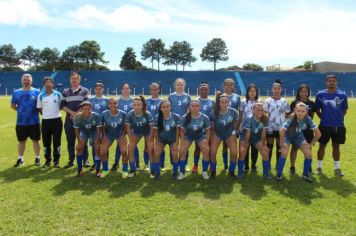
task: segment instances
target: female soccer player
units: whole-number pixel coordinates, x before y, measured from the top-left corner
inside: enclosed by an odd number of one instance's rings
[[[127,128],[126,128],[129,139],[128,151],[130,163],[130,171],[127,177],[133,177],[136,172],[136,168],[137,164],[135,162],[134,151],[142,137],[144,137],[145,143],[147,147],[148,154],[150,159],[152,160],[152,154],[153,149],[152,138],[152,130],[154,123],[153,119],[150,113],[147,111],[145,98],[142,96],[133,99],[133,110],[128,113],[126,121]]]
[[[229,98],[226,94],[222,94],[219,90],[216,95],[216,104],[214,110],[210,113],[210,118],[212,126],[212,132],[210,146],[210,156],[211,174],[211,178],[214,179],[216,175],[216,155],[219,147],[222,141],[227,145],[230,151],[230,157],[229,176],[233,177],[235,176],[234,172],[235,172],[237,157],[237,144],[236,131],[238,127],[238,112],[234,109],[229,106]]]
[[[125,131],[126,113],[118,109],[118,103],[116,99],[110,97],[109,102],[109,109],[103,112],[101,118],[101,122],[103,126],[103,134],[102,136],[103,138],[100,155],[103,166],[103,170],[100,177],[105,177],[108,173],[108,155],[109,149],[114,141],[116,140],[118,146],[119,146],[122,157],[122,178],[127,178],[128,174],[127,146],[126,138],[125,135]]]
[[[199,97],[198,99],[200,103],[200,112],[208,117],[209,117],[211,112],[214,108],[215,103],[214,100],[208,97],[209,93],[209,87],[207,82],[206,81],[202,81],[199,87]],[[198,145],[196,143],[194,153],[194,165],[192,169],[192,173],[197,173],[198,171],[198,165],[200,157],[200,150]]]
[[[92,106],[90,102],[86,101],[81,104],[81,111],[75,116],[73,126],[75,129],[75,133],[77,140],[76,153],[77,151],[77,162],[78,170],[77,177],[80,177],[84,175],[84,172],[82,171],[83,161],[83,151],[84,147],[89,139],[93,140],[95,151],[95,160],[100,160],[100,129],[101,129],[100,116],[96,113],[92,112]],[[99,167],[100,169],[100,162]]]
[[[238,163],[238,177],[240,180],[243,176],[244,170],[243,172],[244,164],[245,160],[249,146],[254,146],[259,151],[262,156],[263,175],[266,180],[270,180],[271,178],[269,175],[270,166],[266,136],[266,129],[268,120],[263,110],[263,103],[257,102],[253,105],[252,112],[253,110],[253,115],[247,118],[244,123],[244,129],[240,136],[240,155]]]
[[[276,139],[276,168],[281,151],[279,141],[280,143],[279,130],[283,125],[286,119],[286,117],[291,110],[286,99],[281,97],[282,87],[282,81],[278,79],[272,86],[272,97],[267,98],[264,103],[263,108],[264,106],[264,110],[268,115],[267,139],[269,154],[269,159],[271,162],[274,142]]]
[[[171,106],[169,101],[163,101],[159,104],[159,113],[157,118],[155,122],[154,133],[154,138],[155,142],[154,149],[154,157],[153,164],[154,168],[155,176],[158,180],[160,177],[160,157],[163,150],[166,145],[169,145],[170,149],[170,155],[172,156],[173,168],[173,179],[176,179],[178,175],[178,151],[179,135],[179,131],[178,127],[180,124],[180,117],[176,114],[171,112]]]
[[[186,84],[185,80],[181,78],[177,78],[174,83],[174,90],[176,91],[169,95],[168,100],[171,104],[171,109],[173,113],[178,114],[181,118],[187,113],[189,105],[191,101],[191,99],[190,95],[184,92]],[[186,171],[190,171],[188,164],[187,166],[188,158],[188,153],[187,151],[186,166]]]
[[[290,105],[292,112],[298,102],[302,102],[307,105],[308,112],[308,116],[312,118],[313,119],[315,111],[316,113],[315,103],[309,99],[310,93],[310,88],[305,84],[303,84],[298,88],[295,100]],[[290,173],[293,174],[295,173],[295,163],[297,155],[297,150],[298,148],[294,145],[292,145],[290,155],[290,163],[291,161]],[[314,135],[312,130],[308,129],[306,129],[303,133],[306,140],[310,145]],[[312,172],[311,168],[309,172]]]
[[[279,159],[276,179],[278,181],[282,180],[282,176],[283,170],[285,163],[291,144],[293,144],[302,151],[305,157],[304,164],[304,168],[302,176],[304,180],[308,182],[312,182],[310,174],[310,169],[312,161],[312,152],[311,148],[317,141],[321,135],[320,131],[312,120],[307,114],[308,112],[306,104],[301,102],[296,104],[293,115],[291,115],[280,130],[281,145],[282,149],[281,156]],[[303,133],[307,129],[313,130],[314,136],[310,144],[305,140]]]
[[[209,149],[210,127],[210,122],[208,117],[200,112],[200,104],[198,100],[193,100],[190,104],[188,113],[182,117],[180,126],[182,131],[180,133],[182,142],[180,146],[179,157],[180,172],[178,178],[176,179],[180,180],[184,179],[185,168],[186,164],[186,155],[193,141],[197,143],[203,155],[202,163],[203,167],[202,177],[205,179],[209,179],[209,176],[207,172],[209,165]]]
[[[241,99],[239,118],[241,124],[240,127],[240,132],[244,132],[244,125],[246,121],[248,118],[253,116],[253,107],[256,102],[259,101],[259,93],[257,88],[255,84],[251,84],[247,87],[246,92],[246,98],[242,100]],[[258,151],[254,145],[251,145],[247,150],[245,161],[244,171],[246,174],[249,170],[249,152],[251,148],[251,168],[252,172],[256,172],[257,170],[256,164],[257,162],[258,155]]]

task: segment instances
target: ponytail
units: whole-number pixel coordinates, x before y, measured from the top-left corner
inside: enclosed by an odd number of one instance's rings
[[[220,97],[222,94],[222,92],[221,91],[217,91],[216,95],[216,99],[214,100],[216,100],[214,108],[214,112],[215,118],[217,118],[219,114],[220,108]]]
[[[165,103],[169,103],[169,101],[165,100],[161,102],[159,106],[158,118],[157,119],[158,131],[161,132],[163,131],[163,112],[161,110],[162,104]]]
[[[143,109],[143,114],[147,122],[148,124],[149,122],[147,114],[147,106],[146,101],[144,97],[145,96],[140,95],[139,97],[141,101],[143,106],[142,111]]]

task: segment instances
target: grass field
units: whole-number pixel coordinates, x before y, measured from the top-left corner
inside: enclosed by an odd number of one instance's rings
[[[315,182],[311,184],[305,183],[300,177],[302,166],[302,154],[298,152],[297,175],[289,176],[289,162],[287,162],[285,174],[286,180],[280,183],[274,181],[266,182],[262,179],[261,174],[255,175],[250,174],[241,182],[227,178],[226,174],[221,172],[221,156],[218,165],[218,175],[215,181],[204,181],[200,175],[190,175],[183,181],[179,182],[171,180],[171,172],[164,173],[160,181],[149,179],[148,173],[141,173],[133,179],[121,179],[120,173],[112,173],[105,179],[95,178],[86,171],[86,176],[79,179],[75,177],[76,169],[45,169],[34,166],[34,156],[30,142],[28,143],[25,158],[26,165],[18,170],[13,168],[17,155],[17,142],[15,134],[15,112],[9,109],[9,98],[0,96],[0,210],[0,235],[76,235],[80,234],[93,235],[208,235],[356,235],[356,154],[355,143],[356,127],[354,123],[356,119],[356,100],[349,100],[350,109],[346,117],[347,135],[347,144],[342,146],[342,168],[345,174],[344,178],[334,177],[330,145],[326,152],[323,177],[314,175]],[[63,136],[61,166],[67,162],[66,143]],[[192,164],[192,155],[190,155],[190,167]],[[261,170],[260,156],[258,166]],[[312,163],[315,170],[316,161]],[[110,155],[112,160],[113,150]]]

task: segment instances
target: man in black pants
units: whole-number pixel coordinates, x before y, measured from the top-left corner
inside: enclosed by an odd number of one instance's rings
[[[46,91],[40,93],[37,99],[37,108],[42,115],[42,125],[41,127],[43,144],[44,148],[44,153],[46,161],[43,167],[50,167],[51,163],[51,142],[53,137],[53,157],[54,167],[60,168],[59,162],[60,156],[61,137],[63,128],[63,125],[61,117],[60,107],[61,97],[62,97],[61,93],[53,89],[54,85],[52,77],[46,77],[42,80]]]

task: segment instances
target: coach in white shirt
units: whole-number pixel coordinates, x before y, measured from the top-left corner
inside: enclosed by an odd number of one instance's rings
[[[52,77],[45,77],[43,80],[45,90],[40,93],[37,99],[37,107],[42,115],[42,123],[41,127],[43,144],[44,148],[44,152],[46,161],[43,167],[50,167],[51,163],[51,141],[53,138],[53,157],[54,167],[60,168],[59,164],[60,154],[61,138],[63,127],[61,116],[60,107],[61,97],[62,97],[61,93],[53,89],[54,85]]]

